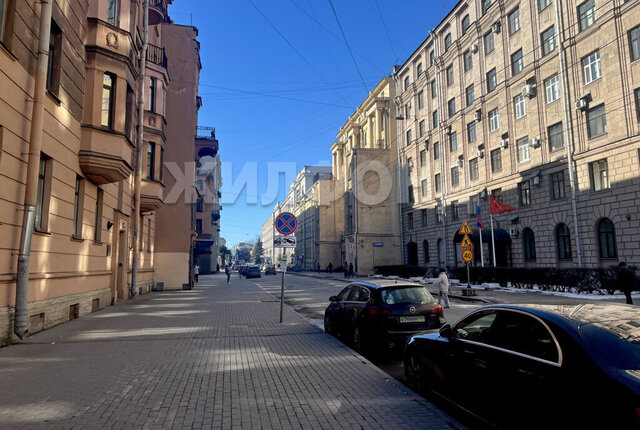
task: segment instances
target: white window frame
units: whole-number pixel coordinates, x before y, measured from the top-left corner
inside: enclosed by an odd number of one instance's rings
[[[488,117],[489,117],[490,131],[495,131],[499,129],[499,111],[497,107],[489,112]]]
[[[600,55],[599,51],[596,51],[582,58],[582,62],[583,68],[584,84],[587,85],[602,77],[601,62]]]
[[[518,162],[521,163],[530,161],[529,139],[528,137],[524,137],[517,140],[516,144],[518,151]]]
[[[519,119],[527,115],[526,106],[526,102],[525,98],[522,94],[518,94],[513,100],[514,102],[515,120]]]
[[[546,99],[546,103],[548,104],[558,100],[559,98],[559,83],[558,74],[555,74],[544,80]]]

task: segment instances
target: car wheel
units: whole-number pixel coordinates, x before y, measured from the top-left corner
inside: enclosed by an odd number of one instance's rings
[[[426,379],[424,364],[422,360],[414,354],[410,354],[405,360],[405,375],[408,384],[411,389],[418,393],[425,393],[429,388]]]
[[[335,330],[332,323],[330,319],[327,315],[325,315],[324,320],[324,328],[325,332],[333,336],[335,336]]]

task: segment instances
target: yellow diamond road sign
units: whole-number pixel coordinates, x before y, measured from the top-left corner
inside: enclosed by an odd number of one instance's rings
[[[468,235],[465,234],[465,235],[459,247],[465,249],[472,249],[473,247],[473,245]]]
[[[472,234],[472,230],[469,225],[467,221],[465,220],[460,230],[459,229],[459,233],[464,235],[468,234]]]

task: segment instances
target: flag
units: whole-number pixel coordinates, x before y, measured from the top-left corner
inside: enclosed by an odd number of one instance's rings
[[[514,210],[515,210],[515,208],[508,205],[497,200],[492,196],[490,196],[490,213],[493,214],[501,214],[505,212],[510,212]]]
[[[483,229],[483,227],[481,209],[480,205],[477,205],[477,209],[476,214],[477,214],[476,219],[476,224],[477,228],[482,229]]]

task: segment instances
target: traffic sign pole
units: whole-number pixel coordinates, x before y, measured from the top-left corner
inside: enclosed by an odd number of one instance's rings
[[[296,216],[289,212],[284,212],[279,214],[275,221],[275,227],[277,231],[281,234],[286,236],[291,235],[296,231],[298,225]],[[284,290],[285,286],[285,278],[287,267],[287,262],[285,258],[284,264],[284,268],[282,276],[281,292],[280,309],[280,323],[284,322],[283,321]]]
[[[281,293],[280,310],[280,323],[284,322],[283,321],[283,311],[284,297],[285,277],[287,266],[286,261],[285,261],[283,274],[282,275]]]

